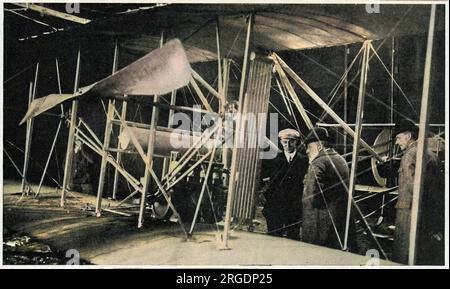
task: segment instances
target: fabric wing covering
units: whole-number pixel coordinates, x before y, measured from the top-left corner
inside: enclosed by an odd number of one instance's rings
[[[162,46],[162,47],[152,51],[143,57],[118,71],[112,75],[96,83],[81,88],[77,93],[71,94],[51,94],[47,96],[33,100],[25,116],[22,120],[19,125],[36,116],[67,100],[79,97],[89,92],[101,96],[126,95],[163,95],[187,85],[191,76],[191,68],[183,46],[178,39],[173,39]]]

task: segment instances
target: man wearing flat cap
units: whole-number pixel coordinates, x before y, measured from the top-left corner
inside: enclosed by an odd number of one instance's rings
[[[263,214],[266,219],[268,234],[275,236],[284,236],[292,239],[299,240],[300,236],[301,212],[301,202],[303,187],[302,181],[307,169],[308,164],[306,156],[299,152],[300,133],[293,129],[284,129],[279,132],[279,137],[283,150],[271,163],[270,170],[270,182],[268,188],[263,194],[266,200],[263,211]]]
[[[443,240],[444,216],[444,191],[441,173],[439,170],[438,160],[436,156],[431,150],[427,150],[424,161],[425,169],[425,173],[423,186],[422,201],[420,205],[420,218],[418,222],[417,256],[416,263],[425,265],[443,264],[444,260],[444,244]],[[409,120],[403,120],[396,125],[394,130],[395,142],[403,152],[400,163],[398,183],[399,196],[396,205],[396,220],[393,253],[392,260],[404,264],[408,264],[409,243],[410,233],[412,200],[413,196],[417,148],[418,127]]]
[[[347,189],[348,187],[349,169],[344,158],[335,151],[329,144],[330,139],[327,129],[320,127],[314,127],[308,134],[304,142],[307,147],[306,152],[309,159],[309,164],[308,171],[304,179],[303,210],[302,241],[332,248],[341,249],[344,242],[347,203],[348,195]],[[350,223],[348,245],[349,250],[356,250],[356,236],[354,220],[352,217]]]

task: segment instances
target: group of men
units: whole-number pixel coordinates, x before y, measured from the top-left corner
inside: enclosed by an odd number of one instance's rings
[[[263,212],[267,222],[268,234],[285,237],[332,248],[343,249],[346,228],[348,195],[349,170],[346,160],[332,148],[328,131],[322,127],[315,127],[301,140],[301,133],[293,129],[285,129],[279,132],[279,137],[283,150],[274,161],[270,182],[264,193],[266,201]],[[393,254],[392,259],[397,262],[406,264],[408,261],[409,237],[411,217],[411,206],[414,183],[415,160],[417,149],[417,127],[409,121],[402,121],[394,129],[395,142],[403,152],[399,172],[399,196],[396,206],[397,214]],[[443,228],[444,207],[443,188],[433,188],[433,176],[439,175],[438,162],[435,154],[428,150],[425,159],[426,171],[421,216],[419,226],[418,264],[434,264],[443,262]],[[346,249],[356,252],[356,231],[354,219],[350,214]],[[306,155],[302,152],[306,150]]]

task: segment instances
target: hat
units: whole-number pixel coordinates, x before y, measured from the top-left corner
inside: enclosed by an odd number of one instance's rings
[[[289,129],[284,129],[279,132],[278,137],[281,139],[296,139],[300,138],[300,133],[296,130],[288,128]]]
[[[393,135],[395,136],[401,133],[409,131],[410,132],[415,136],[417,136],[418,131],[418,127],[411,121],[407,119],[402,119],[400,122],[395,125]]]
[[[330,138],[327,129],[322,127],[315,127],[311,129],[307,135],[304,141],[304,144],[307,145],[310,143],[320,141],[325,141],[329,142],[330,140]]]

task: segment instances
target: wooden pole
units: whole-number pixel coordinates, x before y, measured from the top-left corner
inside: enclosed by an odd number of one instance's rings
[[[229,168],[228,154],[229,155],[228,141],[227,140],[230,133],[229,133],[232,128],[232,124],[230,124],[227,118],[226,105],[228,101],[228,94],[229,78],[231,62],[231,59],[227,58],[223,58],[223,87],[221,92],[222,98],[223,96],[221,113],[224,115],[223,120],[222,133],[223,131],[224,141],[222,147],[222,161],[224,170]]]
[[[169,170],[170,158],[165,157],[167,158],[164,158],[162,172],[162,178],[166,178],[165,177],[169,172]],[[174,119],[174,110],[171,108],[169,111],[168,119],[168,123],[167,127],[170,128],[172,128]],[[176,95],[177,91],[175,90],[171,92],[170,105],[170,106],[174,106],[176,103]]]
[[[344,98],[344,116],[343,118],[344,122],[348,123],[348,73],[346,73],[348,68],[348,60],[349,50],[348,45],[343,46],[345,50],[344,57],[344,70],[345,76],[343,86],[344,90],[343,94]],[[346,135],[344,131],[343,138],[343,153],[346,154],[347,152],[347,133]]]
[[[119,48],[118,44],[118,40],[116,38],[115,47],[114,58],[114,62],[112,71],[113,75],[117,70],[118,66]],[[117,168],[116,167],[114,175],[113,188],[112,199],[116,199],[117,195],[117,191],[119,176],[119,172]],[[122,103],[121,116],[124,119],[126,119],[127,109],[128,102],[125,99]],[[116,161],[119,165],[121,163],[123,154],[119,151],[116,156]],[[119,136],[122,131],[123,131],[123,127],[121,125],[119,129],[120,131]],[[117,145],[118,150],[120,145],[118,142]]]
[[[96,209],[95,213],[97,217],[100,217],[102,208],[101,209],[102,198],[104,187],[107,168],[108,162],[108,151],[110,144],[111,135],[112,129],[112,121],[114,117],[115,105],[115,101],[110,99],[108,102],[108,108],[106,122],[105,126],[104,139],[102,151],[102,157],[100,171],[98,186],[96,204]],[[117,69],[118,57],[118,43],[116,39],[114,53],[113,64],[112,71],[113,75]]]
[[[77,124],[76,124],[78,105],[78,100],[74,99],[72,103],[71,117],[70,122],[68,141],[67,145],[65,165],[64,171],[63,186],[61,194],[60,206],[64,208],[65,202],[66,192],[72,179],[72,168],[73,156],[74,144],[75,132]],[[75,76],[74,89],[74,93],[78,92],[79,84],[80,73],[81,53],[81,48],[79,48],[77,58],[76,71]]]
[[[216,39],[217,53],[218,73],[218,90],[220,97],[221,95],[221,100],[222,106],[224,101],[223,94],[223,83],[222,68],[222,64],[220,41],[220,29],[219,24],[220,26],[219,17],[221,16],[217,16],[216,23]]]
[[[363,59],[361,67],[360,82],[358,100],[356,116],[356,120],[355,135],[353,141],[352,161],[350,173],[348,196],[346,219],[346,222],[344,238],[344,250],[348,250],[348,236],[350,224],[351,210],[353,194],[355,188],[356,180],[356,174],[358,162],[359,140],[361,138],[361,134],[363,117],[365,98],[365,94],[367,78],[368,66],[368,62],[369,48],[367,40],[363,45],[364,45]]]
[[[148,138],[148,144],[146,157],[144,177],[143,184],[143,188],[141,196],[140,207],[138,221],[138,228],[142,228],[144,221],[144,213],[146,202],[146,194],[148,189],[149,183],[150,178],[153,171],[153,158],[154,146],[156,131],[156,127],[158,124],[159,108],[155,105],[152,109],[151,121],[150,126],[150,132]],[[154,94],[153,103],[159,103],[160,96]],[[163,44],[163,32],[160,39],[160,48]]]
[[[146,195],[148,188],[150,178],[150,174],[153,169],[153,156],[156,126],[157,125],[159,110],[157,106],[153,106],[152,111],[151,123],[150,132],[148,139],[148,145],[146,157],[146,162],[143,185],[143,190],[141,196],[140,208],[139,212],[138,223],[138,228],[141,228],[143,226],[143,222],[144,212],[146,200]],[[154,98],[154,103],[157,103],[159,100],[159,96],[155,95]]]
[[[416,163],[413,195],[411,211],[411,226],[409,248],[408,264],[413,266],[416,262],[417,252],[417,241],[419,234],[419,226],[418,226],[421,215],[421,205],[423,190],[424,175],[426,170],[427,135],[428,129],[428,114],[430,103],[429,95],[430,91],[430,81],[434,32],[435,20],[436,6],[434,3],[431,7],[427,44],[427,48],[425,61],[423,87],[422,94],[420,118],[418,139]]]
[[[22,174],[22,181],[21,188],[22,194],[28,194],[28,190],[30,190],[29,184],[27,189],[27,185],[28,183],[26,179],[29,162],[29,158],[31,147],[32,136],[33,126],[33,118],[32,118],[27,121],[26,132],[26,136],[24,154],[24,162]],[[34,98],[35,89],[36,89],[38,71],[39,67],[39,63],[37,63],[36,68],[35,81],[33,86],[33,82],[30,82],[29,91],[29,97],[28,102],[29,100],[28,106],[30,106]]]
[[[237,148],[240,142],[240,134],[242,113],[243,109],[244,97],[244,91],[246,80],[246,75],[248,67],[247,63],[249,56],[250,42],[254,16],[255,15],[251,14],[248,19],[247,31],[243,63],[242,71],[239,94],[239,112],[238,117],[236,123],[236,128],[234,144],[232,156],[231,168],[227,199],[226,212],[224,226],[224,232],[222,238],[222,249],[228,249],[228,237],[231,223],[231,219],[233,199],[235,191],[235,183],[237,179],[236,173],[237,163]]]

